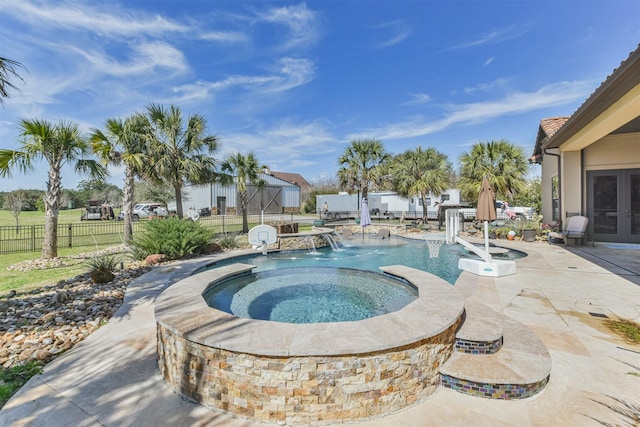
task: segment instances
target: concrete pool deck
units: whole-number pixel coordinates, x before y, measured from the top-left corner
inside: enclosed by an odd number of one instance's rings
[[[492,400],[468,396],[442,387],[431,397],[405,410],[377,419],[350,424],[360,426],[429,426],[433,425],[542,426],[550,425],[583,426],[622,423],[616,412],[597,402],[614,403],[608,396],[639,405],[640,378],[629,373],[640,372],[640,348],[623,342],[605,329],[600,318],[588,313],[603,314],[640,321],[640,249],[633,245],[598,244],[573,247],[535,243],[498,241],[502,245],[527,252],[528,256],[517,261],[517,274],[498,278],[461,276],[459,282],[472,283],[477,287],[476,298],[493,309],[526,325],[543,341],[552,359],[551,377],[546,389],[533,397],[515,401]],[[157,365],[154,301],[168,285],[184,277],[205,260],[194,260],[160,267],[135,280],[127,290],[123,305],[109,322],[71,350],[46,366],[43,373],[31,379],[0,411],[0,426],[186,426],[199,425],[222,426],[266,426],[212,411],[187,401],[172,392],[161,379]]]

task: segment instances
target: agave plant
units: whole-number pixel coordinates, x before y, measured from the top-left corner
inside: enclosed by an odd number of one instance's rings
[[[87,262],[90,269],[90,276],[94,283],[101,284],[109,282],[115,278],[114,272],[118,266],[119,260],[114,254],[103,254],[90,259]]]
[[[237,235],[230,233],[220,233],[214,240],[221,248],[226,249],[234,249],[239,247],[239,244],[237,240]]]

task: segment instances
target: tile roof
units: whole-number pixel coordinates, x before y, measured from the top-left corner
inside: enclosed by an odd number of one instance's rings
[[[561,117],[545,118],[540,121],[540,126],[545,133],[547,138],[553,136],[556,132],[571,116],[563,116]]]
[[[542,162],[542,156],[543,150],[542,148],[546,143],[570,118],[570,116],[563,116],[559,117],[555,117],[542,119],[540,122],[533,154],[529,159],[530,164],[538,164]]]

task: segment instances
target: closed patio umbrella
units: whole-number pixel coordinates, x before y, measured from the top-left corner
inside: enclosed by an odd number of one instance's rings
[[[482,183],[478,201],[476,217],[477,220],[484,221],[485,254],[485,261],[490,262],[491,258],[489,251],[489,238],[488,234],[489,226],[488,227],[489,222],[497,219],[497,215],[495,205],[495,193],[488,180],[485,176]]]
[[[367,199],[363,197],[361,207],[360,224],[362,228],[362,232],[363,238],[364,240],[364,231],[365,227],[371,224],[371,220],[368,205]]]

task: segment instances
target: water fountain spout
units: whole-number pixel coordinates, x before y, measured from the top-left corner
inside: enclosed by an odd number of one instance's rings
[[[318,254],[314,239],[313,238],[312,236],[307,236],[304,240],[307,246],[309,253],[314,255]]]
[[[323,233],[322,236],[329,244],[331,246],[332,250],[337,251],[342,250],[336,240],[329,234]]]

